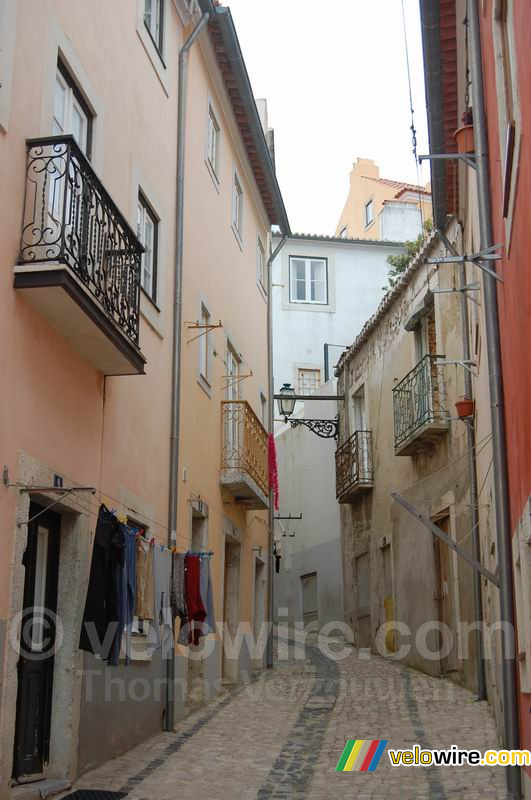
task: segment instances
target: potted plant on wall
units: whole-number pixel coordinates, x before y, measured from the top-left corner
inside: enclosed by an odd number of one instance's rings
[[[466,108],[462,116],[462,126],[455,131],[453,135],[456,142],[459,153],[473,153],[475,148],[474,143],[473,113],[471,108]]]
[[[474,401],[466,396],[463,396],[456,401],[455,405],[458,417],[462,419],[472,416],[474,412]]]

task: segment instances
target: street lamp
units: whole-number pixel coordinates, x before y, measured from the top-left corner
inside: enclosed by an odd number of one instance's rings
[[[292,428],[302,425],[306,427],[321,438],[333,438],[338,442],[339,434],[338,417],[334,420],[326,419],[300,419],[302,418],[289,419],[293,413],[296,401],[301,400],[305,401],[312,400],[333,400],[337,402],[337,396],[305,395],[303,396],[297,395],[290,383],[284,383],[279,393],[274,397],[277,399],[279,411],[286,424],[289,422]]]
[[[284,422],[287,423],[289,418],[293,413],[295,406],[295,389],[288,383],[284,383],[280,391],[278,399],[278,406],[280,414],[284,419]]]

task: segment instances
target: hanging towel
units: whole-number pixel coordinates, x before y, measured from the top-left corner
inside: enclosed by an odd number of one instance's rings
[[[118,614],[119,587],[120,577],[125,561],[125,545],[123,533],[114,514],[102,504],[99,509],[92,554],[90,574],[79,645],[80,649],[98,656],[108,660],[119,627]]]
[[[200,558],[200,592],[203,605],[206,611],[206,617],[202,629],[205,635],[215,631],[215,623],[213,601],[213,590],[210,569],[210,559],[208,555],[202,555]]]
[[[153,549],[147,540],[142,536],[136,536],[136,575],[135,614],[139,619],[148,620],[152,620],[154,615],[154,579],[153,556]]]
[[[179,644],[188,644],[188,636],[189,632],[188,625],[188,614],[185,597],[185,555],[182,553],[174,553],[172,560],[172,571],[171,594],[170,599],[173,618],[179,617],[180,621],[180,628],[177,640]]]
[[[185,583],[186,601],[190,623],[189,644],[198,645],[200,639],[203,634],[202,625],[207,615],[201,596],[200,587],[200,557],[197,555],[187,555],[185,563]]]
[[[172,554],[166,549],[161,550],[156,544],[153,550],[154,572],[154,589],[155,599],[154,618],[149,630],[148,637],[147,651],[150,656],[157,648],[162,647],[162,658],[168,658],[172,653],[174,644],[173,639],[173,624],[170,603],[170,590],[172,559]]]

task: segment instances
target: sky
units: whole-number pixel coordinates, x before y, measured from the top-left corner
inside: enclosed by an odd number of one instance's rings
[[[417,183],[417,171],[412,153],[410,108],[401,0],[236,0],[225,0],[233,16],[255,97],[268,99],[269,126],[275,128],[276,169],[292,231],[333,235],[348,192],[349,173],[357,157],[372,158],[379,164],[381,177]],[[428,152],[418,0],[403,0],[419,153]],[[429,165],[424,161],[419,174],[421,184],[429,180]]]

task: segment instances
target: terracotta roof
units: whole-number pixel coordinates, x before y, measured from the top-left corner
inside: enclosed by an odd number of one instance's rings
[[[389,290],[382,300],[377,310],[364,325],[361,331],[352,344],[341,356],[335,370],[336,375],[342,370],[345,364],[351,360],[361,348],[371,334],[381,321],[397,297],[401,295],[412,279],[420,267],[425,263],[426,255],[438,239],[438,231],[433,231],[422,248],[402,276],[400,280],[395,287]]]
[[[431,192],[423,186],[416,185],[400,181],[376,177],[366,176],[362,176],[363,178],[377,182],[398,190],[394,197],[396,197],[405,192],[409,191],[417,193],[421,193],[426,195],[431,196]]]

